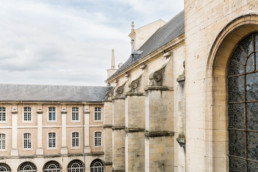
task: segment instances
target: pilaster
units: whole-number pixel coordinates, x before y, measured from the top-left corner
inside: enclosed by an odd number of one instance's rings
[[[38,105],[37,109],[36,113],[37,111],[37,144],[38,142],[36,153],[38,155],[43,155],[43,151],[42,138],[42,118],[43,110],[42,105]]]
[[[84,153],[89,153],[91,152],[90,145],[90,141],[89,143],[90,137],[90,133],[89,128],[90,122],[89,124],[90,116],[90,110],[89,105],[84,105],[83,116],[84,114]]]
[[[11,155],[14,156],[18,156],[17,140],[18,137],[17,136],[18,133],[17,128],[17,116],[18,110],[17,105],[13,105],[11,110],[12,118],[12,144]]]
[[[62,139],[61,150],[61,154],[68,154],[67,142],[66,135],[67,137],[66,132],[67,134],[66,129],[66,124],[67,126],[66,122],[67,114],[67,110],[65,105],[62,105],[61,111],[62,121]]]

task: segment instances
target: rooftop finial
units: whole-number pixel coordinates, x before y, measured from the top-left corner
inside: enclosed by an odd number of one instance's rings
[[[135,27],[134,22],[135,21],[132,21],[131,26],[131,30],[134,31],[134,25]]]
[[[112,49],[112,53],[111,62],[111,69],[115,69],[115,62],[114,49]]]

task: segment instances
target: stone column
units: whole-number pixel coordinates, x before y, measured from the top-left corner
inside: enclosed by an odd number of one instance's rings
[[[18,132],[17,134],[18,130],[17,132],[17,116],[18,110],[16,104],[14,107],[13,105],[11,110],[12,118],[12,144],[11,155],[14,156],[18,156],[17,140],[18,137],[17,136]]]
[[[43,155],[43,151],[42,138],[42,113],[43,115],[42,105],[38,105],[37,110],[37,144],[38,142],[36,153],[38,155]]]
[[[105,152],[104,156],[105,170],[107,172],[112,172],[112,101],[105,100],[104,105],[104,154]]]
[[[113,172],[124,172],[125,170],[125,124],[125,99],[123,98],[115,98],[114,97],[113,102],[112,129],[112,145],[113,143],[112,152],[113,152],[112,159],[113,164],[112,165]]]
[[[164,86],[150,86],[146,89],[145,106],[145,126],[146,130],[145,135],[145,172],[156,172],[173,171],[174,167],[174,139],[173,134],[174,136],[173,127],[173,93],[172,89]]]
[[[61,109],[62,125],[62,139],[61,150],[61,154],[65,155],[68,154],[67,143],[67,142],[66,135],[67,137],[66,127],[67,123],[66,125],[67,111],[67,110],[65,105],[63,105]]]
[[[145,98],[144,94],[140,93],[128,93],[126,98],[125,105],[126,111],[125,109],[126,115],[125,113],[126,121],[126,144],[125,148],[126,160],[126,171],[128,172],[145,171],[144,165],[145,163],[145,139],[144,135],[145,125],[145,108],[144,104],[145,102]]]

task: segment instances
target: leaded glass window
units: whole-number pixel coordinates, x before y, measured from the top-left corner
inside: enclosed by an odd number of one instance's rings
[[[97,147],[101,146],[101,132],[95,132],[95,146]]]
[[[56,146],[56,133],[48,133],[48,147],[51,148],[55,148]]]
[[[78,121],[79,119],[79,108],[77,107],[72,107],[72,121]]]
[[[253,33],[241,41],[236,48],[233,53],[229,63],[228,78],[228,109],[229,121],[228,125],[229,135],[229,172],[251,172],[258,171],[258,33]]]
[[[95,120],[101,120],[101,107],[95,107]]]
[[[4,107],[0,107],[0,121],[2,122],[6,121],[6,108]]]
[[[44,166],[44,172],[60,172],[61,167],[60,166],[58,162],[54,161],[51,161],[47,162]]]
[[[5,150],[6,148],[6,134],[0,133],[0,150]]]
[[[31,121],[31,107],[24,107],[24,121]]]
[[[79,160],[74,160],[70,162],[68,166],[68,172],[84,172],[84,164]]]
[[[11,171],[10,167],[6,164],[4,163],[0,163],[0,172],[11,172]]]
[[[104,167],[102,162],[100,161],[102,160],[94,160],[91,164],[91,172],[104,172]]]
[[[79,132],[73,132],[72,135],[72,147],[79,147]]]
[[[55,121],[56,119],[56,108],[54,107],[49,107],[49,119],[48,117],[49,121]]]
[[[29,149],[33,146],[30,145],[32,145],[31,142],[31,133],[24,133],[24,147],[25,149]]]
[[[36,172],[37,170],[36,166],[32,163],[30,162],[25,162],[21,164],[18,170],[20,172]]]

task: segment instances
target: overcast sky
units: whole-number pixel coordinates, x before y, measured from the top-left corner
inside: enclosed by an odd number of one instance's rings
[[[104,81],[106,78],[106,69],[110,67],[111,48],[115,48],[116,66],[119,62],[123,62],[129,57],[130,51],[130,38],[128,37],[131,27],[131,21],[135,21],[135,28],[137,28],[154,21],[158,19],[162,19],[167,22],[183,9],[183,0],[0,0],[0,83],[35,84],[76,85],[105,85]]]

